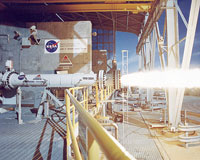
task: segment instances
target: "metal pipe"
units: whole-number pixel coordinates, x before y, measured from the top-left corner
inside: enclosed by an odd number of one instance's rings
[[[23,124],[22,115],[21,101],[22,96],[22,92],[20,86],[17,90],[17,97],[16,102],[18,109],[17,113],[18,111],[18,122],[19,124]]]
[[[97,75],[93,73],[89,74],[80,73],[70,74],[41,74],[29,75],[19,74],[14,71],[8,71],[3,74],[4,75],[0,74],[0,85],[4,84],[4,86],[3,87],[7,89],[14,89],[20,86],[24,87],[35,86],[45,86],[49,88],[65,87],[84,86],[90,86],[96,83],[97,79]]]
[[[66,111],[66,116],[68,124],[71,137],[72,141],[72,144],[75,155],[75,159],[78,160],[82,160],[82,159],[79,149],[77,141],[74,133],[71,121],[69,112]]]
[[[94,138],[98,143],[102,150],[105,154],[108,159],[112,159],[119,160],[123,159],[124,160],[135,159],[130,153],[126,151],[124,147],[113,137],[97,122],[97,120],[92,117],[82,106],[72,95],[69,90],[66,90],[66,91],[70,98],[72,102],[75,106],[84,124],[87,126]]]
[[[113,126],[115,129],[115,137],[118,141],[118,126],[114,123],[101,123],[102,126]]]
[[[98,107],[99,103],[99,98],[98,89],[98,85],[96,83],[95,87],[96,91],[96,98],[95,96],[96,100],[96,107]]]

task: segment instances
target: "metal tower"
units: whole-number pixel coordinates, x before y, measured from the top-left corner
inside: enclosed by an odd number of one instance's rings
[[[122,75],[127,75],[128,73],[128,50],[122,50]]]

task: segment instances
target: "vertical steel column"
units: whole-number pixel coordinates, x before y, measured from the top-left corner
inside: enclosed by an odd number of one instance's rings
[[[49,118],[49,105],[48,98],[44,103],[44,110],[45,118]]]
[[[70,113],[66,111],[66,117],[68,124],[67,122],[70,133],[72,142],[73,150],[75,154],[75,159],[78,160],[82,160],[82,159],[79,149],[77,141],[74,133],[74,129],[72,125],[71,120]]]
[[[16,94],[17,98],[16,96],[16,102],[18,110],[17,113],[18,111],[18,122],[19,124],[23,124],[22,116],[21,103],[22,92],[20,86],[17,90],[17,96]]]
[[[101,89],[100,91],[101,97],[100,95],[101,99],[101,104],[104,99],[104,89]]]
[[[128,75],[128,50],[122,50],[122,75]],[[128,94],[129,86],[127,86],[127,91],[125,96],[127,100],[125,104],[125,106],[123,106],[123,114],[124,112],[124,108],[126,105],[127,119],[128,122]]]
[[[149,36],[148,34],[148,37],[145,39],[143,47],[143,53],[142,51],[143,55],[143,66],[145,71],[147,68],[147,63],[149,62],[148,58],[150,53],[149,50],[150,52],[149,43],[149,39],[148,41]],[[147,13],[145,17],[145,24],[147,22],[149,15],[149,13]]]
[[[87,111],[86,107],[86,103],[88,103],[84,100],[86,100],[86,89],[88,88],[83,88],[83,97],[84,103],[83,101],[83,106]]]
[[[99,103],[99,96],[98,92],[99,94],[98,89],[98,84],[95,85],[96,97],[95,96],[96,100],[96,107],[98,107]]]
[[[146,58],[146,62],[147,68],[145,69],[150,70],[151,56],[151,51],[150,38],[151,35],[149,35],[146,40],[146,45],[145,43],[146,47],[145,49],[147,50],[145,50]]]
[[[43,103],[44,103],[47,97],[47,89],[44,89],[44,90],[41,102],[38,109],[36,120],[41,120],[42,118],[42,114],[43,110],[44,106],[43,108]]]
[[[49,96],[47,94],[46,99],[44,102],[44,114],[45,118],[49,118],[49,100],[48,102]]]
[[[145,49],[146,55],[146,70],[150,71],[152,69],[151,67],[152,63],[152,59],[150,58],[152,58],[152,54],[151,41],[150,39],[151,35],[149,35],[146,40],[146,51]],[[150,104],[152,100],[153,94],[153,89],[148,88],[147,91],[147,103]]]
[[[106,100],[107,94],[106,88],[102,89],[104,90],[104,100]]]
[[[139,55],[139,71],[143,71],[146,70],[146,53],[145,55],[146,47],[146,38],[143,43],[144,43],[144,44],[141,49]],[[141,88],[139,88],[139,96],[140,100],[142,97],[143,89]],[[148,18],[149,14],[146,14],[145,18],[144,23],[146,23]],[[138,42],[139,41],[141,37],[140,37],[142,34],[142,32],[138,38]]]
[[[86,106],[85,104],[85,108],[88,112],[88,88],[85,88],[85,93],[86,91],[85,95],[86,93],[86,100],[85,98],[86,101],[85,102]]]
[[[111,13],[112,14],[113,24],[113,59],[116,59],[116,22],[117,18],[115,14]]]
[[[155,55],[156,39],[156,34],[154,29],[152,32],[152,35],[149,35],[148,39],[147,48],[146,47],[147,51],[147,62],[148,60],[147,65],[148,63],[147,67],[148,67],[147,69],[149,70],[153,70],[154,66],[155,59]],[[147,102],[151,103],[152,102],[154,90],[152,88],[150,89],[151,88],[147,89]]]
[[[154,69],[155,59],[155,55],[156,41],[156,33],[154,28],[153,30],[152,37],[151,50],[152,51],[151,54],[151,64],[150,68],[153,69]]]
[[[157,38],[158,49],[160,61],[162,71],[163,70],[164,70],[166,65],[165,62],[165,58],[163,54],[162,47],[164,46],[161,46],[164,44],[164,39],[163,38],[163,43],[162,41],[163,44],[161,44],[160,45],[161,42],[160,41],[161,35],[160,37],[160,32],[158,24],[158,22],[156,22],[154,29],[156,33],[157,37],[156,40]]]
[[[122,75],[127,75],[128,73],[128,50],[122,50]]]
[[[143,67],[143,57],[141,52],[143,51],[140,51],[138,61],[138,67],[139,71],[142,71]]]
[[[66,125],[67,123],[66,128],[66,142],[67,146],[66,149],[67,159],[70,159],[71,158],[71,154],[70,139],[70,131],[67,118],[66,119]],[[65,93],[66,108],[66,118],[69,114],[70,116],[70,99],[68,95],[66,94]]]
[[[179,41],[178,30],[178,19],[177,10],[175,7],[175,1],[177,0],[168,0],[166,5],[167,9],[166,8],[167,27],[167,51],[168,49],[167,59],[168,69],[174,69],[179,67],[179,46],[177,42],[178,42]],[[176,107],[176,103],[177,89],[173,88],[169,88],[168,91],[168,119],[169,117],[168,124],[170,128],[171,126],[171,130],[174,129],[175,125],[175,121],[176,111],[175,113]],[[176,44],[177,43],[177,45],[173,45]]]
[[[192,50],[194,41],[196,28],[198,19],[200,5],[200,1],[198,0],[192,0],[192,2],[190,12],[189,21],[187,31],[186,40],[185,45],[183,58],[182,65],[182,69],[189,69],[190,62],[192,54]],[[179,121],[180,123],[181,111],[184,94],[185,89],[184,88],[182,89],[178,89],[176,100],[176,110],[175,125],[178,126]]]
[[[139,51],[138,60],[138,70],[141,71],[142,69],[142,65],[143,67],[142,62],[143,62],[142,59],[142,50]],[[138,37],[138,42],[141,36],[141,33]]]
[[[143,63],[143,59],[142,48],[139,52],[138,63],[138,68],[139,72],[143,70],[143,65],[144,67]],[[141,88],[139,88],[139,96],[141,96],[142,92]],[[139,41],[141,34],[138,36],[138,41]]]
[[[72,122],[74,128],[75,126],[75,106],[73,105],[71,106],[70,104],[70,111],[72,106]],[[73,88],[72,93],[72,95],[75,96],[75,90]],[[79,92],[79,90],[76,91]],[[69,111],[69,113],[70,113],[70,112]]]
[[[161,70],[164,71],[166,69],[165,58],[163,53],[164,41],[165,38],[164,38],[166,27],[166,18],[165,21],[163,34],[163,36],[161,39],[159,27],[158,24],[158,23],[157,21],[154,27],[154,31],[156,35],[156,39],[158,47],[159,59],[160,57]],[[166,104],[168,107],[168,93],[167,89],[165,89]],[[166,109],[164,109],[163,115],[163,119],[164,119],[166,125]]]

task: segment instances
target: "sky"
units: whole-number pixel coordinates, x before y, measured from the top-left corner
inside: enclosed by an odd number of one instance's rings
[[[123,32],[117,32],[116,35],[116,53],[118,68],[122,69],[121,68],[122,60],[122,50],[128,50],[128,54],[129,58],[128,59],[129,63],[129,67],[128,69],[129,73],[136,72],[138,71],[138,55],[136,55],[136,48],[138,40],[138,38],[135,34]],[[192,55],[190,66],[190,68],[200,68],[200,15],[198,18],[198,22],[196,30],[195,38]],[[183,14],[187,21],[188,23],[189,17],[191,3],[191,0],[178,0],[178,4]],[[181,39],[186,36],[187,29],[186,28],[180,16],[180,14],[178,19],[179,23],[179,39]],[[164,23],[165,13],[164,11],[163,13],[158,21],[161,34],[162,34],[163,27]],[[180,51],[180,62],[182,62],[183,53],[184,51],[184,47],[185,41],[183,41],[180,45],[179,47]],[[156,51],[155,68],[160,68],[160,65],[158,53]],[[157,51],[157,47],[156,50]]]

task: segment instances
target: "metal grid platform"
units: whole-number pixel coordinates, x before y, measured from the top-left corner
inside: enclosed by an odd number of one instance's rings
[[[161,160],[163,159],[158,149],[145,124],[139,112],[133,112],[128,115],[128,123],[126,122],[124,122],[124,135],[123,132],[123,123],[118,123],[119,131],[119,141],[126,149],[130,153],[137,159],[140,160]],[[126,121],[126,116],[125,119]]]
[[[41,121],[35,121],[34,118],[36,118],[27,111],[30,109],[23,109],[23,116],[25,123],[21,125],[17,124],[16,115],[14,111],[10,111],[6,113],[0,114],[0,155],[1,155],[0,159],[5,160],[26,160],[31,159],[35,160],[48,159],[54,159],[52,160],[61,159],[66,159],[66,152],[64,148],[66,148],[65,135],[65,131],[64,124],[60,123],[60,121],[56,122],[55,118],[51,120],[49,119],[44,119]]]

